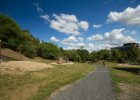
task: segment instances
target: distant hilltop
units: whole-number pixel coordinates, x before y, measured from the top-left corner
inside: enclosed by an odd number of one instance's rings
[[[122,46],[111,48],[111,51],[117,49],[122,50],[126,50],[132,47],[136,47],[140,49],[140,44],[138,43],[126,43]]]

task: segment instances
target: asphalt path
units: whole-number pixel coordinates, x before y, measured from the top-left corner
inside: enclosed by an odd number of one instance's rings
[[[99,66],[100,65],[96,66],[96,71],[89,74],[83,78],[77,81],[72,84],[66,86],[53,93],[50,97],[50,100],[116,100],[116,98],[113,92],[113,90],[110,76],[109,75],[109,71],[107,67]]]

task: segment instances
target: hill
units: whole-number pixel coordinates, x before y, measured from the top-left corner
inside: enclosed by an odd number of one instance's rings
[[[60,53],[60,48],[59,48],[55,45],[51,43],[47,43],[47,42],[40,43],[40,40],[32,36],[33,35],[29,32],[30,31],[26,29],[26,30],[21,29],[17,23],[11,18],[9,16],[1,15],[0,16],[0,37],[1,43],[0,43],[2,48],[8,48],[15,51],[21,51],[23,55],[27,56],[25,57],[33,58],[37,56],[38,56],[49,59],[56,59],[59,55],[60,57],[61,51]],[[18,58],[16,57],[15,57],[16,59]],[[14,53],[13,54],[14,56]]]
[[[7,48],[2,48],[4,49],[1,49],[2,60],[4,61],[15,60],[29,60],[31,59],[27,57],[23,55],[22,55],[19,53]]]

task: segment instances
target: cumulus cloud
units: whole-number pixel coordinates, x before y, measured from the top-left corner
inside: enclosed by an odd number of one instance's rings
[[[85,43],[81,42],[83,41],[83,37],[81,37],[69,36],[69,37],[64,39],[64,40],[61,41],[62,44],[67,46],[66,50],[67,49],[78,49],[82,46],[85,46]]]
[[[52,37],[49,39],[53,42],[59,42],[59,38],[58,40],[56,37]]]
[[[79,24],[79,28],[80,26],[83,30],[87,31],[89,26],[88,22],[86,21],[80,21]]]
[[[67,44],[75,42],[78,42],[78,40],[75,36],[71,36],[67,38],[66,37],[63,41],[62,39],[62,44]]]
[[[87,31],[89,26],[88,22],[86,21],[78,21],[77,17],[74,15],[64,14],[56,15],[58,14],[53,14],[53,19],[50,19],[48,15],[41,15],[40,17],[44,19],[46,21],[50,22],[50,27],[60,32],[71,35],[79,35],[81,34],[80,30],[82,30]]]
[[[97,41],[105,39],[104,38],[102,35],[98,34],[94,35],[93,35],[87,38],[88,40],[93,41]]]
[[[93,28],[98,28],[102,27],[102,24],[98,24],[98,25],[95,24],[94,23]]]
[[[126,30],[124,29],[126,28],[122,28],[118,29],[113,29],[113,30],[109,32],[105,32],[103,35],[99,34],[93,35],[87,38],[88,40],[93,41],[101,41],[101,39],[104,44],[101,44],[96,46],[96,50],[105,49],[110,49],[112,47],[123,45],[124,43],[135,42],[136,42],[136,40],[130,36],[128,36],[124,35]]]
[[[135,8],[133,8],[129,7],[124,10],[125,11],[119,12],[115,12],[117,11],[112,12],[112,11],[109,13],[107,21],[110,22],[118,22],[123,24],[128,25],[140,26],[140,5],[139,5]]]
[[[108,41],[109,44],[116,45],[121,45],[125,43],[132,42],[136,42],[135,39],[134,39],[130,36],[126,36],[124,35],[125,29],[123,28],[119,29],[115,29],[110,32],[106,32],[104,35],[105,40]]]
[[[111,45],[106,43],[102,44],[97,44],[91,43],[87,43],[85,47],[85,50],[86,48],[89,52],[96,51],[103,49],[108,49],[108,50],[113,47],[115,47],[115,45]]]
[[[79,48],[83,46],[84,48],[86,44],[81,42],[77,42],[79,43],[71,43],[66,46],[68,46],[67,49],[81,49]]]

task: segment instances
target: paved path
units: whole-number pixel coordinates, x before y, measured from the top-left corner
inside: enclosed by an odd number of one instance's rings
[[[59,91],[54,93],[54,94],[51,95],[50,100],[116,100],[113,92],[112,89],[111,79],[110,78],[108,69],[100,66],[97,66],[95,72],[91,73],[85,77],[78,81],[74,83],[69,86],[68,86],[64,89],[60,89]]]

